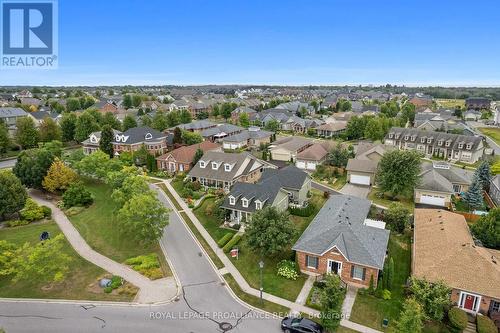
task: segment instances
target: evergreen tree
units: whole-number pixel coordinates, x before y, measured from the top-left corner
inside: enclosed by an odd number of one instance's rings
[[[194,157],[193,158],[192,164],[194,165],[201,159],[204,154],[203,150],[199,148],[198,148],[195,153]]]
[[[112,129],[110,125],[105,125],[102,130],[101,133],[101,138],[99,142],[99,148],[104,152],[110,156],[110,158],[113,158],[114,154],[113,145],[112,143],[114,134]]]
[[[483,161],[480,165],[475,171],[475,175],[481,184],[484,190],[488,190],[490,181],[492,176],[491,173],[490,166],[488,162],[489,161]]]
[[[393,286],[394,274],[394,261],[392,257],[391,257],[389,262],[388,269],[387,274],[388,272],[387,279],[387,289],[392,290]]]
[[[182,142],[182,131],[179,127],[175,127],[174,132],[173,143],[176,144],[181,144]]]
[[[473,181],[467,192],[463,194],[463,199],[468,205],[470,210],[474,210],[483,207],[483,193],[482,184],[479,178],[478,177],[474,177]]]

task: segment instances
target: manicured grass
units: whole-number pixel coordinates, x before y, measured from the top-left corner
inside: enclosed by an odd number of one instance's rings
[[[168,189],[165,184],[158,184],[157,186],[161,188],[168,197],[174,206],[176,210],[180,211],[183,210],[179,203],[177,201],[172,194]]]
[[[163,260],[162,267],[168,266],[164,260],[164,256],[158,244],[145,245],[134,241],[130,236],[120,232],[120,228],[117,216],[118,205],[111,198],[112,189],[105,184],[87,181],[86,186],[94,197],[94,204],[80,213],[76,215],[68,217],[72,223],[90,246],[98,252],[116,261],[121,263],[129,258],[152,253],[157,253],[160,260]],[[164,271],[165,276],[170,273],[170,269]]]
[[[438,105],[439,105],[444,108],[449,108],[453,109],[457,106],[463,107],[464,105],[465,107],[465,100],[463,99],[437,99],[436,101]]]
[[[479,128],[479,131],[484,134],[491,138],[497,145],[500,145],[500,128],[490,128],[484,127],[486,128]]]
[[[215,209],[212,209],[215,205],[216,198],[206,198],[200,206],[193,210],[194,214],[209,233],[216,242],[226,234],[229,233],[235,234],[236,230],[225,228],[220,227],[222,222],[215,214]],[[213,212],[207,215],[207,209],[207,208]]]
[[[306,217],[290,216],[291,221],[295,224],[298,232],[295,238],[290,240],[290,245],[288,249],[276,257],[267,257],[263,258],[264,265],[263,274],[263,286],[265,292],[293,301],[294,302],[306,280],[306,276],[302,274],[294,281],[277,275],[277,267],[278,262],[284,259],[295,260],[291,247],[313,219],[326,200],[320,191],[315,190],[311,190],[312,196],[310,200],[314,204],[316,209],[310,216]],[[240,250],[238,259],[234,258],[230,259],[252,288],[260,289],[260,270],[258,264],[261,259],[260,255],[253,252],[246,243],[244,235],[238,246]]]
[[[65,245],[63,251],[73,259],[69,266],[70,270],[63,282],[54,284],[34,278],[27,281],[20,281],[16,283],[11,282],[7,277],[0,278],[0,297],[33,298],[42,298],[63,299],[86,300],[130,301],[132,301],[135,295],[128,295],[108,294],[104,293],[100,287],[90,289],[88,286],[97,282],[99,277],[105,274],[105,271],[82,258],[75,252],[69,243],[65,240]],[[52,238],[62,233],[56,223],[51,221],[49,222],[18,227],[0,229],[0,240],[4,240],[19,245],[26,243],[35,244],[39,241],[40,234],[44,231],[48,231]]]
[[[218,269],[220,269],[224,267],[224,265],[206,241],[185,212],[183,212],[179,213],[200,243],[211,259],[212,261]]]
[[[389,241],[389,257],[393,258],[395,265],[393,287],[391,291],[391,300],[386,300],[380,299],[365,293],[358,293],[353,307],[350,319],[352,321],[378,330],[387,331],[393,331],[395,322],[399,318],[399,314],[405,297],[404,292],[404,286],[410,273],[411,255],[411,249],[410,236],[391,234]],[[385,317],[389,319],[389,326],[386,330],[382,328],[382,321]],[[387,265],[390,260],[386,260]]]
[[[444,324],[440,322],[426,322],[422,330],[422,333],[451,333],[451,330]]]
[[[347,172],[344,173],[344,174],[336,178],[336,181],[330,186],[333,188],[337,190],[340,190],[347,182]]]
[[[259,297],[245,293],[239,286],[236,282],[231,274],[228,273],[223,276],[229,286],[239,299],[255,307],[263,310],[280,316],[284,316],[289,313],[290,309],[284,306],[265,300],[261,302]]]
[[[390,200],[387,196],[383,197],[379,197],[379,195],[380,191],[373,187],[368,195],[368,199],[372,201],[376,204],[388,207],[391,203],[396,202],[398,202],[411,211],[415,208],[415,205],[412,198],[407,198],[399,196],[397,196],[395,201]]]

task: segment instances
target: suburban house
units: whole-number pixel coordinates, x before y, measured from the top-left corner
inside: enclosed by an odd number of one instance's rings
[[[500,206],[500,175],[497,175],[490,180],[489,194],[491,198],[497,206]]]
[[[268,131],[262,130],[258,127],[249,127],[249,128],[239,133],[233,135],[227,136],[222,139],[223,147],[224,149],[231,150],[241,149],[247,147],[258,147],[262,144],[270,144],[273,133]]]
[[[432,105],[432,97],[424,95],[418,94],[420,95],[416,95],[408,101],[410,103],[414,105],[418,108],[419,107],[428,107]]]
[[[315,128],[316,132],[319,137],[330,138],[338,135],[342,133],[346,130],[347,126],[347,121],[335,121],[337,122],[332,122],[323,124],[318,126]]]
[[[472,314],[480,313],[484,315],[490,315],[494,312],[500,311],[500,251],[482,247],[475,244],[465,219],[462,215],[438,209],[415,209],[413,246],[412,253],[412,275],[430,282],[444,281],[452,290],[450,297],[453,304]]]
[[[7,126],[10,135],[14,135],[14,134],[16,130],[16,123],[19,118],[26,117],[28,116],[28,113],[24,111],[24,110],[20,108],[8,107],[1,107],[0,110],[0,121],[2,121]]]
[[[163,154],[167,149],[167,137],[168,135],[148,127],[134,127],[136,128],[131,128],[124,132],[114,130],[114,139],[112,142],[115,156],[118,156],[122,152],[134,152],[139,150],[143,145],[149,153],[154,155]],[[89,138],[82,142],[84,153],[90,154],[96,151],[99,147],[101,132],[94,132],[90,134]]]
[[[23,105],[29,105],[27,106],[38,108],[42,103],[42,101],[40,99],[31,97],[26,97],[24,98],[20,98],[20,103]]]
[[[257,111],[251,108],[244,106],[240,106],[231,112],[231,119],[235,122],[237,122],[238,121],[241,114],[245,113],[249,116],[249,120],[251,115],[253,117],[257,112]]]
[[[218,124],[214,127],[208,128],[200,132],[201,136],[206,140],[209,140],[213,142],[220,142],[223,138],[244,132],[242,131],[246,130],[242,127],[230,124],[222,123],[224,124]]]
[[[266,165],[250,154],[245,152],[241,153],[228,153],[211,151],[207,151],[203,156],[191,169],[188,176],[192,181],[197,181],[202,185],[206,187],[217,188],[222,188],[227,191],[237,182],[256,183],[261,177],[263,170]]]
[[[97,132],[92,132],[87,139],[82,142],[83,150],[84,154],[87,155],[91,154],[99,150],[99,145],[101,137],[101,131],[95,131]],[[113,132],[114,136],[122,134],[121,133],[121,132],[113,129]]]
[[[479,111],[475,109],[468,109],[464,114],[464,119],[467,121],[478,121],[480,118],[481,120],[482,113]]]
[[[375,178],[377,170],[378,164],[385,152],[393,148],[379,144],[364,143],[360,143],[357,148],[355,159],[349,159],[346,167],[347,175],[347,181],[352,184],[365,185],[373,185],[375,182]]]
[[[295,164],[297,168],[306,170],[310,170],[314,171],[318,165],[322,164],[326,159],[328,154],[328,150],[320,143],[315,143],[304,150],[297,154]]]
[[[490,109],[491,104],[491,100],[487,98],[477,97],[470,97],[465,100],[465,105],[467,109],[478,109],[476,110],[483,109]]]
[[[192,132],[196,132],[198,133],[203,131],[207,129],[216,127],[218,124],[212,122],[208,120],[202,119],[204,120],[196,120],[186,124],[181,124],[175,127],[179,127],[180,129]],[[168,130],[172,131],[176,128],[174,127]]]
[[[420,112],[415,115],[414,123],[414,127],[421,130],[434,131],[450,132],[454,131],[458,131],[463,132],[463,134],[471,135],[475,134],[463,123],[464,122],[455,116],[453,110],[446,109],[442,109],[435,112],[428,111]]]
[[[269,169],[265,169],[262,174],[260,181],[254,184],[237,182],[232,188],[221,207],[229,211],[229,222],[236,224],[243,222],[250,221],[252,214],[257,210],[259,210],[268,205],[274,207],[280,211],[285,211],[292,204],[303,206],[307,203],[307,194],[311,188],[311,177],[306,173],[293,166],[289,166],[279,170]]]
[[[454,161],[458,161],[468,163],[476,163],[483,155],[484,145],[481,137],[470,136],[447,133],[439,132],[432,132],[411,128],[406,128],[392,127],[384,140],[384,144],[394,146],[401,150],[405,150],[409,149],[416,150],[428,157],[434,156],[447,159]]]
[[[390,231],[385,229],[385,223],[368,219],[371,204],[368,200],[346,195],[331,196],[292,248],[296,253],[296,259],[300,269],[303,273],[311,275],[321,275],[329,273],[336,274],[346,283],[366,288],[370,286],[370,279],[376,287],[380,272],[383,268],[386,255]]]
[[[473,173],[467,170],[455,167],[445,162],[422,162],[422,171],[420,175],[420,183],[415,187],[414,194],[414,200],[416,204],[422,204],[449,208],[451,205],[451,196],[454,194],[459,194],[467,191],[473,179]]]
[[[188,172],[191,168],[197,150],[201,149],[204,153],[211,150],[216,150],[220,149],[220,145],[208,141],[203,142],[199,143],[188,146],[183,146],[173,150],[156,158],[158,170],[162,170],[167,171],[171,173],[182,172]]]
[[[31,112],[27,114],[34,120],[36,125],[38,126],[42,123],[45,118],[50,118],[56,122],[58,122],[62,117],[62,115],[56,112],[40,111],[34,111],[36,112]]]
[[[298,154],[309,147],[313,145],[313,140],[302,137],[296,136],[290,136],[276,141],[271,144],[270,148],[271,156],[272,160],[283,161],[295,161]]]

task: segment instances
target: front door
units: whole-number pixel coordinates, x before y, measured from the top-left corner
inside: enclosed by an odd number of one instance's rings
[[[342,267],[342,264],[343,263],[331,260],[329,262],[329,269],[330,273],[337,274],[335,275],[340,275]]]
[[[473,311],[474,310],[475,296],[468,294],[466,294],[463,306],[465,309]]]

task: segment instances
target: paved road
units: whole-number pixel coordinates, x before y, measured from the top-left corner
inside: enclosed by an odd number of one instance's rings
[[[11,160],[6,160],[0,161],[0,169],[9,168],[13,168],[17,161],[17,159],[9,159]]]
[[[221,283],[220,279],[175,212],[170,213],[170,222],[161,241],[176,271],[183,288],[183,293],[177,302],[160,306],[142,306],[98,305],[86,308],[78,304],[62,304],[38,302],[0,302],[0,327],[5,328],[8,333],[27,332],[165,332],[223,332],[219,327],[219,322],[229,322],[234,328],[228,332],[280,332],[278,319],[264,318],[262,314],[252,311],[232,298],[227,290]],[[166,203],[166,197],[160,191],[159,198]],[[161,319],[150,319],[156,316]]]
[[[470,128],[474,130],[477,135],[479,135],[483,136],[490,147],[494,150],[496,156],[500,154],[500,146],[493,140],[489,137],[482,133],[476,128],[481,127],[486,127],[499,128],[495,126],[489,126],[479,122],[467,122],[467,124]]]

